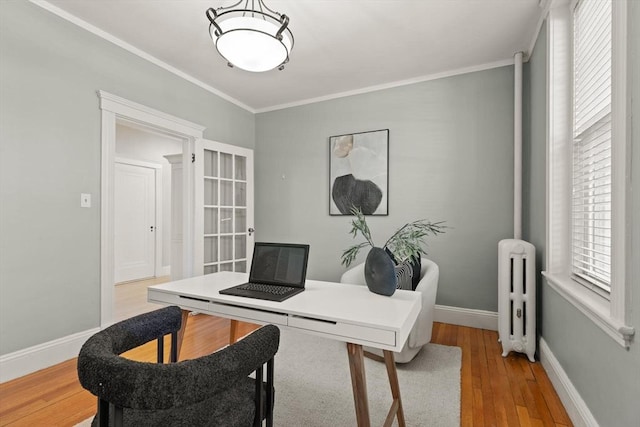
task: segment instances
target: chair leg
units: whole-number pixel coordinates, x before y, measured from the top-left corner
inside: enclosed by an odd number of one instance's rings
[[[97,401],[97,414],[98,426],[104,426],[108,427],[109,423],[109,403],[105,400],[98,398]]]
[[[258,427],[262,425],[263,415],[263,409],[264,405],[263,398],[263,369],[261,365],[255,372],[255,393],[254,397],[255,403],[255,409],[254,426]]]
[[[178,358],[178,332],[171,332],[171,342],[169,360],[170,363],[176,363]],[[164,363],[164,336],[157,339],[157,363]]]
[[[266,388],[267,386],[266,398],[267,402],[266,417],[266,427],[273,427],[273,413],[275,401],[274,400],[274,360],[273,358],[267,362],[267,381]]]
[[[163,363],[164,359],[164,337],[162,336],[157,339],[157,363]]]
[[[114,427],[122,427],[124,426],[123,417],[123,408],[112,404],[113,405],[109,405],[113,408],[113,423]]]
[[[171,348],[170,359],[170,363],[176,363],[178,358],[178,332],[176,331],[171,334]]]

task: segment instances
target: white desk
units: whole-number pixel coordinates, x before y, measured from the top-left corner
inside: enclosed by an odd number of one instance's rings
[[[221,272],[148,287],[148,301],[168,305],[177,305],[184,309],[259,324],[269,323],[294,330],[346,342],[349,359],[358,426],[370,426],[362,344],[384,350],[385,361],[394,400],[384,425],[390,425],[397,414],[399,426],[405,425],[393,353],[402,349],[421,308],[420,295],[410,291],[397,291],[391,298],[371,293],[364,286],[306,280],[305,291],[283,302],[276,302],[218,294],[219,290],[246,282],[248,277],[246,273]]]

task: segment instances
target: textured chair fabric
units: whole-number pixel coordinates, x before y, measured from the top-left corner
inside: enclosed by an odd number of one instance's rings
[[[94,335],[83,345],[78,358],[78,374],[82,386],[100,399],[123,409],[124,425],[141,426],[252,426],[256,410],[256,383],[249,375],[273,359],[278,349],[280,332],[276,326],[268,325],[255,331],[240,341],[219,351],[200,358],[167,364],[140,362],[120,357],[121,353],[180,329],[181,321],[181,310],[174,306],[140,315],[116,324]],[[97,416],[92,425],[99,425]]]
[[[422,307],[415,324],[402,350],[393,354],[397,363],[406,363],[411,361],[424,345],[430,342],[432,333],[435,304],[439,275],[439,269],[437,264],[426,258],[421,258],[421,265],[420,280],[414,292],[420,292],[422,296]],[[364,262],[346,271],[341,277],[340,282],[345,283],[362,285],[366,285],[364,274]],[[365,350],[377,355],[382,356],[382,350],[371,348],[365,348]]]

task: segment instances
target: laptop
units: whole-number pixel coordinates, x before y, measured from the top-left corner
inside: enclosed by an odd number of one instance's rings
[[[249,277],[249,282],[218,291],[221,294],[239,296],[281,302],[303,291],[305,283],[309,249],[309,245],[299,244],[271,243],[257,242],[254,246],[253,257]]]

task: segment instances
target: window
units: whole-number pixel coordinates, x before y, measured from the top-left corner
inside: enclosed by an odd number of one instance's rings
[[[630,310],[626,296],[626,250],[630,233],[627,227],[626,193],[630,187],[625,157],[630,143],[626,131],[626,83],[627,1],[597,0],[555,0],[550,3],[547,21],[547,76],[548,90],[547,165],[546,270],[543,274],[548,285],[578,309],[618,343],[628,347],[635,331],[627,322]]]
[[[576,4],[573,14],[573,107],[572,236],[572,271],[574,278],[595,290],[599,289],[609,294],[611,287],[611,102],[611,82],[612,58],[611,35],[612,8],[611,1],[582,0]]]

